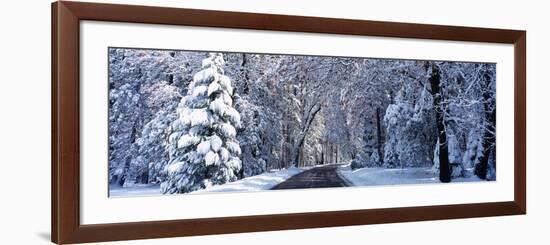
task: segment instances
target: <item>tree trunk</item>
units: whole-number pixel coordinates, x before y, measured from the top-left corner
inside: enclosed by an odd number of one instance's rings
[[[238,173],[238,177],[239,179],[243,179],[244,177],[244,166],[243,168],[241,164],[241,167]]]
[[[444,114],[443,112],[444,108],[441,104],[442,100],[441,91],[441,80],[439,68],[436,64],[431,64],[432,68],[432,73],[429,79],[431,86],[431,94],[432,94],[435,113],[437,129],[438,130],[439,148],[439,155],[440,171],[439,178],[441,182],[446,183],[451,181],[450,171],[450,167],[448,154],[448,148],[447,139],[444,121]]]
[[[483,155],[479,163],[475,167],[475,174],[481,179],[487,179],[488,163],[489,158],[495,141],[495,137],[492,134],[488,128],[485,131],[482,145],[483,149]],[[492,112],[487,112],[488,115],[486,116],[489,123],[490,123],[494,126],[496,115],[496,110],[492,110]]]
[[[282,168],[287,168],[291,159],[290,158],[290,150],[291,150],[289,146],[292,142],[291,141],[289,123],[290,119],[289,118],[289,113],[285,112],[283,116],[283,126],[282,124],[283,130],[283,134],[282,155]]]
[[[338,144],[334,144],[334,153],[333,151],[334,157],[334,162],[332,163],[337,163],[338,161]]]
[[[303,146],[302,145],[300,152],[300,165],[303,166],[301,167],[306,166],[305,151]]]
[[[376,108],[376,117],[377,135],[377,152],[379,156],[380,160],[380,162],[383,162],[382,145],[381,125],[380,120],[380,108]]]
[[[475,167],[474,173],[481,179],[487,179],[488,163],[489,158],[492,150],[493,150],[496,138],[491,131],[495,132],[496,126],[496,108],[490,108],[489,104],[488,104],[491,99],[491,91],[489,90],[490,78],[485,74],[486,86],[484,94],[483,92],[483,97],[485,102],[484,106],[485,112],[485,120],[489,125],[485,130],[482,144],[483,150],[483,155],[479,163]]]
[[[325,143],[322,143],[321,146],[321,155],[320,160],[321,158],[321,163],[319,164],[324,165],[325,163],[325,153],[326,147]]]
[[[327,155],[327,164],[333,163],[332,162],[332,143],[329,142],[327,146],[326,157]]]
[[[298,138],[292,150],[292,162],[294,167],[299,167],[300,159],[300,154],[302,146],[305,140],[305,135],[301,136],[298,136]]]
[[[136,182],[142,184],[148,184],[149,182],[149,171],[148,169],[144,171],[141,175],[137,177]]]
[[[332,143],[329,143],[327,150],[328,164],[331,164],[333,160],[333,150]]]
[[[247,95],[248,93],[249,95],[249,78],[248,73],[246,67],[247,61],[246,54],[242,54],[241,72],[242,72],[244,76],[244,79],[243,94]]]
[[[339,144],[336,144],[336,162],[334,163],[338,163],[339,161]]]

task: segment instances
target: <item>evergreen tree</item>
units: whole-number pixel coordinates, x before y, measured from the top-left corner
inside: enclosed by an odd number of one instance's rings
[[[221,53],[212,53],[202,63],[202,70],[195,74],[189,87],[187,95],[183,98],[178,107],[178,117],[172,124],[172,132],[169,137],[168,151],[170,156],[170,162],[165,169],[167,178],[161,185],[161,191],[166,194],[173,193],[185,193],[205,188],[212,185],[218,185],[237,180],[241,167],[241,161],[239,157],[241,150],[236,137],[236,129],[240,127],[240,114],[233,107],[233,99],[234,91],[229,78],[224,73],[223,67],[225,62]]]

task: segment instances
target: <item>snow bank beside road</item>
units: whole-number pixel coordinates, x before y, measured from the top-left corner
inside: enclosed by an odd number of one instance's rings
[[[416,168],[396,168],[392,169],[384,168],[364,168],[352,170],[349,164],[341,166],[338,170],[339,174],[351,182],[355,186],[366,186],[387,185],[410,184],[417,184],[440,183],[438,176],[436,176],[430,167]],[[469,182],[482,181],[476,176],[474,175],[467,178],[457,178],[452,180],[452,182]]]
[[[212,187],[194,192],[192,194],[198,193],[221,192],[232,192],[253,191],[268,190],[278,184],[295,175],[304,171],[303,169],[291,167],[291,168],[281,170],[277,171],[273,171],[250,177],[246,178],[233,182],[222,185],[212,186]]]
[[[280,170],[275,170],[258,175],[246,178],[233,182],[214,186],[201,190],[189,193],[187,194],[196,194],[216,192],[239,192],[268,190],[278,184],[295,175],[304,171],[304,169],[291,167],[291,168]],[[143,196],[155,196],[162,195],[159,184],[152,185],[138,185],[131,187],[119,188],[121,187],[111,187],[109,191],[110,193],[109,197],[120,197]]]

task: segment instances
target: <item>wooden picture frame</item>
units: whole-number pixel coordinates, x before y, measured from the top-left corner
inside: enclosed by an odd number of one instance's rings
[[[59,1],[52,4],[52,53],[51,102],[52,108],[51,195],[51,233],[52,241],[59,244],[200,235],[313,228],[433,220],[526,214],[526,35],[526,31],[402,23],[264,14],[169,8]],[[515,115],[514,128],[514,201],[504,202],[356,210],[233,217],[87,225],[82,225],[80,221],[80,145],[79,38],[79,23],[83,20],[178,25],[266,30],[405,38],[514,44],[514,111]]]

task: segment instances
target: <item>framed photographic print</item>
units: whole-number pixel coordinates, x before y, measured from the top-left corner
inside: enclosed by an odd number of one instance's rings
[[[52,4],[52,241],[58,244],[355,225],[522,214],[526,213],[525,132],[526,31],[248,13],[60,1]]]

